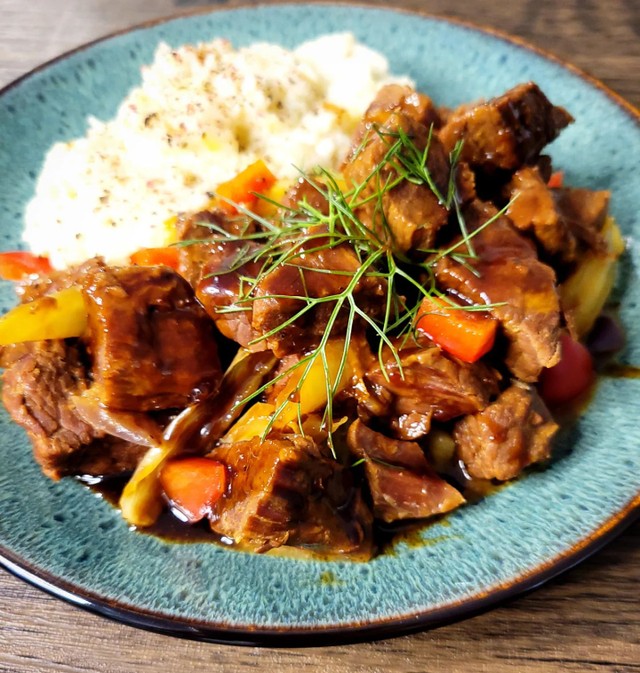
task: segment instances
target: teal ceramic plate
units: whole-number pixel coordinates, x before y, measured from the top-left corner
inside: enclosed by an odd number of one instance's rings
[[[508,594],[530,588],[584,557],[632,518],[640,501],[639,378],[603,378],[586,413],[561,442],[560,458],[547,470],[531,473],[511,485],[425,529],[411,544],[402,542],[369,563],[312,562],[237,553],[207,544],[172,544],[128,530],[117,511],[72,480],[53,483],[40,475],[23,432],[2,412],[0,420],[0,549],[5,567],[67,600],[130,623],[177,634],[224,641],[297,644],[353,640],[407,631],[451,620],[488,606]],[[448,21],[390,10],[341,5],[284,5],[202,13],[134,29],[82,48],[41,68],[6,88],[0,96],[0,176],[0,247],[10,249],[18,245],[24,204],[29,199],[46,150],[53,142],[83,134],[87,116],[110,117],[161,39],[173,45],[225,36],[239,46],[265,39],[290,47],[324,32],[351,30],[361,40],[387,55],[396,73],[407,73],[440,104],[450,105],[497,94],[518,82],[535,79],[554,102],[568,108],[577,120],[550,148],[557,166],[565,168],[567,183],[612,190],[612,210],[629,242],[621,268],[620,315],[629,336],[620,360],[640,365],[639,267],[640,263],[640,127],[636,113],[595,82],[571,68],[509,39]],[[11,289],[3,286],[0,299],[5,309],[13,303]]]

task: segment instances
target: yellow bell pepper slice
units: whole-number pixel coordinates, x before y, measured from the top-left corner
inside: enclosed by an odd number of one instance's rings
[[[275,430],[283,430],[287,429],[300,432],[298,420],[325,408],[327,401],[327,384],[324,366],[321,357],[316,357],[300,384],[307,365],[301,365],[292,370],[284,387],[276,397],[275,403],[255,403],[220,440],[224,443],[233,443],[261,436],[271,427]],[[343,340],[336,339],[328,342],[325,348],[330,387],[337,393],[345,388],[360,369],[360,361],[356,347],[349,347],[339,384],[335,386],[343,357],[345,345]],[[312,434],[320,434],[320,422],[314,424]],[[305,433],[309,430],[303,427]]]
[[[15,307],[0,319],[0,345],[4,345],[23,342],[76,337],[83,335],[87,327],[87,311],[82,292],[79,287],[72,287]]]
[[[606,253],[596,252],[587,252],[582,259],[574,272],[559,288],[563,307],[579,339],[584,336],[590,331],[603,308],[615,283],[616,271],[616,262],[624,250],[625,244],[621,233],[613,217],[607,217],[602,232],[607,248]]]

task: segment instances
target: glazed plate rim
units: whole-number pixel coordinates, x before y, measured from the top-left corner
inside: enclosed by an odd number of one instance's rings
[[[233,626],[183,618],[177,619],[104,597],[85,590],[63,579],[33,567],[0,545],[0,565],[16,577],[52,595],[80,608],[124,624],[172,636],[215,643],[251,646],[288,647],[292,646],[311,647],[354,643],[383,638],[396,637],[446,625],[484,612],[510,599],[532,591],[579,564],[604,547],[640,518],[640,492],[628,505],[573,547],[542,565],[525,572],[508,582],[486,587],[465,599],[447,605],[400,616],[363,623],[298,627]]]
[[[51,594],[88,610],[127,624],[177,636],[234,644],[282,646],[293,645],[323,645],[359,641],[399,635],[445,624],[484,610],[510,597],[529,591],[579,563],[606,544],[640,516],[640,491],[620,509],[556,556],[511,576],[509,580],[477,587],[476,592],[463,599],[415,612],[407,610],[400,614],[344,623],[304,626],[247,624],[240,626],[182,617],[178,618],[95,593],[38,567],[0,544],[0,565],[12,573]],[[560,66],[571,74],[579,76],[587,86],[599,89],[609,101],[623,110],[640,133],[640,111],[595,78],[576,67],[518,37],[470,22],[402,8],[363,5],[356,3],[313,3],[309,6],[291,1],[267,6],[247,5],[230,8],[201,8],[146,22],[114,32],[70,50],[39,66],[0,89],[0,97],[28,79],[71,56],[122,35],[144,30],[177,20],[219,13],[229,14],[254,10],[265,11],[278,8],[314,8],[318,5],[329,9],[412,15],[419,19],[464,28],[490,40],[498,40]]]

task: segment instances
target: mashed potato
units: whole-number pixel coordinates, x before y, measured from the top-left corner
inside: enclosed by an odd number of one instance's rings
[[[91,117],[86,137],[54,145],[48,154],[34,196],[26,209],[24,239],[34,253],[49,256],[54,267],[61,268],[99,254],[111,262],[121,261],[139,248],[165,245],[172,241],[171,219],[176,213],[201,208],[208,200],[207,193],[257,159],[264,159],[274,174],[281,179],[295,178],[299,169],[308,170],[317,165],[337,167],[348,148],[349,137],[356,121],[382,84],[409,79],[390,78],[385,57],[357,43],[350,33],[324,36],[290,51],[266,42],[235,50],[226,39],[172,50],[165,43],[158,47],[153,64],[142,69],[142,85],[130,92],[112,121],[103,122]]]

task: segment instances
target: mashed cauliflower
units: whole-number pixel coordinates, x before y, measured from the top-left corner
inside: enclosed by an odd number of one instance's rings
[[[354,124],[380,87],[392,81],[410,83],[408,79],[390,78],[387,61],[382,55],[356,42],[351,34],[333,34],[305,43],[292,52],[272,44],[261,43],[235,50],[226,39],[173,50],[164,43],[158,47],[153,64],[142,69],[142,84],[126,97],[113,121],[103,122],[91,117],[86,137],[54,145],[47,156],[35,193],[26,210],[24,239],[34,253],[48,256],[55,267],[62,268],[99,254],[111,262],[121,261],[140,248],[166,245],[174,239],[170,224],[175,213],[198,209],[208,202],[208,193],[258,159],[263,159],[278,178],[289,179],[315,166],[337,167],[347,151]]]

